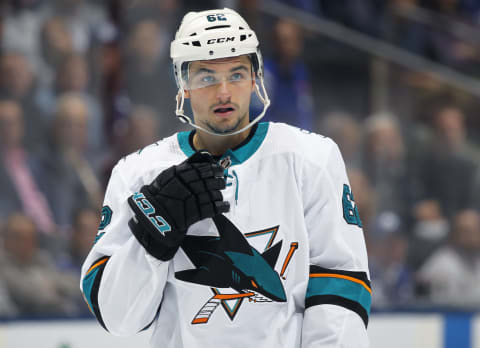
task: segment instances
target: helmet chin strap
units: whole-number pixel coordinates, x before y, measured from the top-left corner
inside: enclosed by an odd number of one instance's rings
[[[264,85],[263,78],[259,78],[261,89],[261,91],[257,83],[255,83],[255,92],[259,99],[263,103],[264,107],[262,111],[257,117],[242,128],[238,130],[232,132],[224,133],[218,133],[207,129],[194,123],[191,118],[184,114],[184,107],[185,95],[184,90],[181,86],[178,93],[176,97],[176,114],[179,119],[182,123],[187,123],[193,127],[197,129],[201,130],[209,134],[217,136],[229,136],[241,133],[253,126],[256,123],[264,116],[266,111],[270,104],[270,100],[268,96]]]

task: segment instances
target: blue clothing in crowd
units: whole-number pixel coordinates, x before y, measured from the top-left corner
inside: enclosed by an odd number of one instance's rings
[[[272,60],[266,60],[264,64],[265,68],[265,78],[266,88],[271,101],[271,105],[264,118],[264,121],[285,122],[303,129],[312,130],[314,126],[314,122],[313,101],[310,83],[306,67],[302,62],[297,62],[291,65],[289,71],[283,71],[278,64],[278,63]],[[251,114],[252,118],[259,113],[260,107],[256,102],[251,109]]]

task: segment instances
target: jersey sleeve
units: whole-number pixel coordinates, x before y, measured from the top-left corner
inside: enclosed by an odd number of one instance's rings
[[[345,166],[337,145],[329,139],[324,138],[321,145],[329,147],[324,156],[317,158],[305,159],[303,169],[302,191],[304,199],[304,211],[309,240],[309,277],[305,301],[304,323],[302,330],[302,347],[368,347],[367,327],[371,301],[371,290],[366,249],[361,222],[347,176]]]
[[[160,305],[168,271],[169,262],[162,262],[149,255],[132,234],[128,226],[128,221],[133,215],[126,200],[133,192],[123,178],[118,164],[112,172],[106,191],[102,213],[102,218],[95,243],[83,265],[80,286],[86,301],[90,309],[104,328],[114,334],[119,335],[128,335],[137,333],[146,327],[154,320]]]

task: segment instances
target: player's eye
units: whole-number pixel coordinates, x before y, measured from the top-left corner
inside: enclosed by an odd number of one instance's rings
[[[192,89],[204,88],[213,85],[217,83],[217,78],[214,74],[206,73],[199,73],[193,77],[189,84],[189,88]]]
[[[210,84],[215,83],[216,80],[214,76],[212,75],[206,75],[202,77],[200,81],[205,84]]]
[[[230,81],[234,81],[233,82],[237,81],[241,81],[245,80],[245,74],[238,72],[233,74],[232,74],[230,78]]]

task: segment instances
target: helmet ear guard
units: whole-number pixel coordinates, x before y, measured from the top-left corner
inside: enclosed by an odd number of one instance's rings
[[[189,123],[188,121],[188,117],[187,119],[186,117],[182,115],[178,115],[179,120],[183,123],[185,124]]]
[[[176,82],[179,89],[176,98],[176,115],[182,123],[187,123],[212,135],[226,136],[240,133],[251,127],[263,117],[270,103],[269,99],[264,86],[263,75],[263,63],[261,54],[258,47],[259,43],[255,34],[249,27],[245,20],[236,12],[227,8],[198,12],[190,12],[185,15],[173,41],[170,50]],[[222,134],[213,132],[195,124],[184,112],[185,91],[186,87],[185,82],[188,78],[188,63],[201,60],[210,60],[240,56],[249,55],[252,66],[259,83],[255,83],[255,92],[264,106],[263,111],[245,127],[232,133]]]
[[[250,54],[249,57],[252,63],[252,67],[254,72],[255,72],[256,76],[259,76],[261,73],[263,76],[263,63],[260,63],[262,60],[261,54],[259,50],[257,50],[256,54]]]

